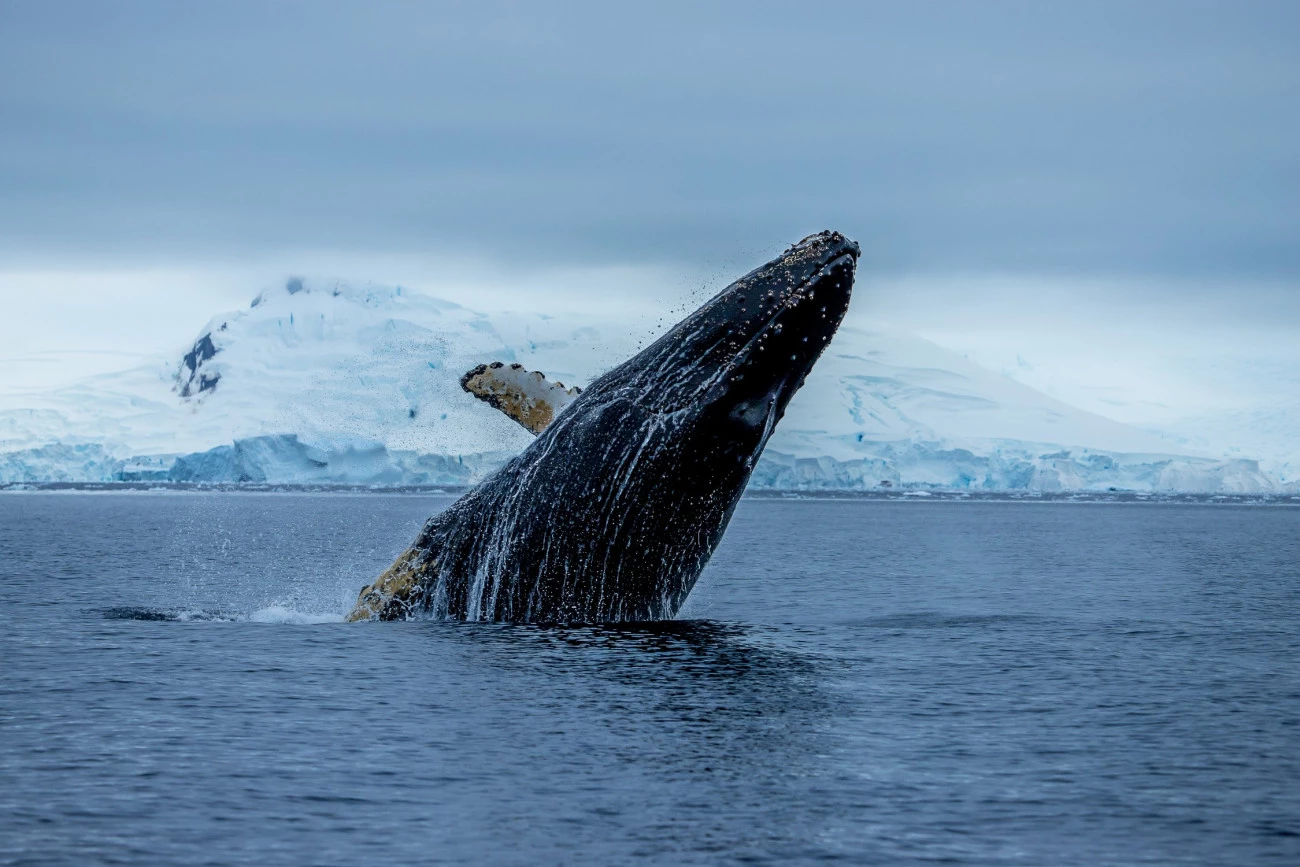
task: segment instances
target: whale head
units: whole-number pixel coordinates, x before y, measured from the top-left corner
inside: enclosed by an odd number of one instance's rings
[[[624,406],[630,422],[649,428],[667,428],[692,441],[688,445],[711,461],[729,461],[751,470],[791,399],[838,328],[850,301],[859,246],[839,233],[827,231],[804,238],[775,259],[734,282],[644,350],[590,385],[583,402],[594,411],[606,402]],[[575,420],[587,407],[573,406]]]

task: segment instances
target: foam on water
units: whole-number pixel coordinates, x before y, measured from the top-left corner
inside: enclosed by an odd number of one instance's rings
[[[311,611],[302,611],[276,605],[272,605],[252,612],[247,618],[251,622],[275,624],[310,625],[328,623],[343,623],[345,619],[343,612],[324,613]]]
[[[339,612],[324,613],[316,611],[302,611],[278,605],[273,605],[247,612],[239,611],[186,608],[115,607],[101,610],[105,619],[187,623],[198,622],[217,622],[224,623],[247,622],[271,624],[309,625],[344,622],[344,615]]]

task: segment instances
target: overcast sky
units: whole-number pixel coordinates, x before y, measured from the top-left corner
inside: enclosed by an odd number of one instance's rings
[[[291,271],[437,284],[540,285],[538,274],[575,274],[569,294],[655,303],[654,276],[667,274],[662,298],[749,267],[813,230],[836,227],[863,243],[862,280],[909,288],[910,305],[886,292],[879,305],[911,323],[929,307],[942,319],[954,298],[987,321],[1010,316],[1046,284],[1076,307],[1188,305],[1276,334],[1300,323],[1300,2],[1154,2],[644,3],[639,10],[622,3],[47,2],[0,0],[0,300],[7,304],[0,339],[27,352],[79,344],[112,351],[112,340],[85,334],[88,323],[112,321],[130,345],[180,343],[211,314]]]

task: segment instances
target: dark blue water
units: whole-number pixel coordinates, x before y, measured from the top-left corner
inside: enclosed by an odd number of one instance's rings
[[[0,494],[0,863],[213,864],[787,862],[1014,864],[1300,864],[1300,508],[1166,505],[745,501],[681,621],[653,626],[567,629],[433,623],[337,623],[356,593],[448,498],[361,495]]]

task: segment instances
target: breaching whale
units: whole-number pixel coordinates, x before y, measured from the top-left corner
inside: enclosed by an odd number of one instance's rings
[[[774,260],[737,280],[639,354],[599,377],[556,415],[528,448],[424,525],[416,540],[381,577],[362,590],[350,620],[432,617],[523,622],[572,623],[658,620],[676,615],[724,532],[755,465],[784,410],[837,329],[849,303],[859,247],[841,234],[827,231],[804,239]]]

